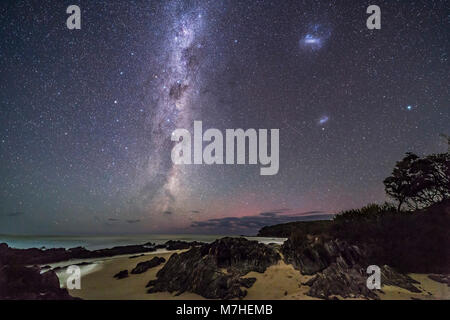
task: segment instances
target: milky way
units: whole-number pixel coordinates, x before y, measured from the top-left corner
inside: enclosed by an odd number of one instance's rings
[[[180,180],[184,178],[183,168],[179,166],[173,166],[167,159],[173,145],[169,138],[173,129],[189,127],[196,116],[194,105],[200,88],[201,76],[198,59],[201,54],[204,28],[204,12],[200,9],[194,8],[187,12],[173,15],[169,14],[168,26],[159,59],[163,61],[158,74],[152,76],[158,80],[152,88],[154,94],[153,101],[157,102],[149,116],[149,124],[151,132],[151,154],[148,161],[145,178],[146,186],[143,191],[150,201],[145,203],[147,212],[152,213],[172,212],[178,199],[186,189],[180,189]],[[176,9],[169,5],[166,9],[170,13]]]

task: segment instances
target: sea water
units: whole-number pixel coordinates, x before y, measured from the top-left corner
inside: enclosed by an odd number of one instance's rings
[[[176,234],[168,234],[150,235],[130,235],[108,236],[39,236],[29,235],[25,236],[7,235],[0,235],[0,243],[4,243],[13,248],[23,249],[32,248],[40,248],[44,249],[57,248],[71,248],[80,246],[90,250],[95,250],[116,247],[114,246],[137,245],[149,242],[157,244],[162,244],[169,240],[196,241],[209,243],[226,236],[224,235],[200,235],[188,234],[184,235]],[[257,237],[244,237],[250,240],[255,240],[265,244],[272,243],[282,244],[287,238]]]

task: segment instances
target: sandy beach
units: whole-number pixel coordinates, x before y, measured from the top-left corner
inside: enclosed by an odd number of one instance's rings
[[[155,256],[164,257],[167,261],[174,252],[180,253],[185,250],[177,250],[168,252],[153,252],[131,259],[127,256],[119,256],[96,261],[95,267],[91,267],[87,273],[81,276],[81,290],[68,290],[72,296],[84,299],[119,300],[158,300],[175,299],[200,300],[205,298],[193,293],[184,293],[178,296],[174,293],[164,292],[148,294],[145,287],[149,280],[156,279],[156,274],[165,264],[152,268],[141,274],[131,274],[126,278],[118,280],[112,277],[121,270],[131,271],[138,263],[149,260]],[[292,265],[287,265],[281,260],[275,265],[269,267],[264,273],[250,272],[244,277],[253,277],[257,279],[253,286],[249,288],[245,300],[275,299],[306,300],[317,299],[306,295],[309,287],[303,284],[313,276],[301,275],[299,271],[294,269]],[[392,286],[382,286],[383,293],[378,294],[382,300],[443,299],[450,297],[449,288],[444,284],[431,280],[424,274],[410,274],[411,277],[420,282],[417,286],[423,292],[419,293],[413,293],[401,288]],[[60,277],[62,284],[64,284],[64,278]]]
[[[188,293],[178,296],[168,293],[147,294],[145,287],[149,280],[156,279],[156,274],[165,264],[152,268],[141,274],[130,274],[129,277],[122,279],[116,279],[112,277],[122,270],[126,270],[130,271],[140,262],[148,261],[155,256],[162,257],[167,260],[174,252],[180,253],[184,251],[182,249],[169,252],[154,252],[146,254],[142,256],[130,259],[130,255],[115,257],[98,261],[98,266],[94,271],[82,276],[81,281],[81,290],[69,290],[70,294],[75,297],[79,297],[83,299],[120,300],[147,300],[170,299],[204,299],[200,296],[192,293]]]

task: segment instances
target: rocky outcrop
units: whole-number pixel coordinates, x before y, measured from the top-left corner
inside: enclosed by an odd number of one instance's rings
[[[228,270],[226,271],[244,275],[251,271],[264,272],[266,268],[278,262],[281,258],[279,254],[272,248],[256,241],[251,241],[244,238],[236,238],[224,237],[226,238],[219,239],[210,244],[203,245],[200,249],[202,256],[207,255],[213,257],[214,261],[218,268],[224,268]]]
[[[77,298],[71,297],[66,288],[60,288],[60,284],[56,273],[51,270],[40,274],[40,268],[36,267],[28,267],[17,265],[0,265],[0,300],[72,300]]]
[[[189,242],[177,240],[169,240],[164,245],[167,250],[179,250],[188,249],[194,246],[200,246],[204,244],[204,243],[196,241]]]
[[[290,239],[286,240],[281,249],[286,263],[291,264],[303,274],[308,275],[314,274],[323,270],[339,259],[343,261],[347,265],[351,266],[358,263],[365,264],[365,256],[358,246],[350,245],[343,241],[335,240],[324,241],[321,239],[304,239],[306,240],[300,243],[295,243]]]
[[[372,290],[367,287],[367,279],[369,275],[366,273],[366,269],[358,265],[349,266],[341,261],[334,263],[305,283],[310,288],[307,294],[314,297],[325,299],[330,299],[338,296],[344,298],[379,299],[378,293],[382,291],[378,290]],[[380,268],[381,274],[381,285],[388,285],[397,286],[416,293],[421,291],[413,285],[419,283],[406,275],[401,274],[386,265]]]
[[[126,278],[129,276],[128,271],[129,270],[123,270],[119,272],[112,277],[116,278],[117,280],[121,279]]]
[[[343,298],[359,298],[378,299],[378,295],[372,290],[368,289],[366,284],[367,276],[362,268],[355,266],[352,268],[344,267],[336,263],[332,263],[330,266],[305,283],[306,285],[311,286],[307,294],[313,297],[325,299],[330,299],[339,296]]]
[[[255,241],[251,241],[241,238],[222,238],[210,244],[205,244],[200,247],[194,247],[188,251],[180,254],[173,254],[161,270],[157,274],[157,279],[148,282],[149,293],[164,291],[182,293],[186,291],[196,293],[206,298],[218,299],[244,298],[247,292],[241,288],[250,288],[256,280],[255,278],[242,278],[241,276],[251,271],[264,272],[267,267],[277,262],[281,257],[272,249]]]
[[[432,275],[428,275],[428,278],[437,282],[443,283],[450,287],[450,275],[440,274],[430,274]]]
[[[419,282],[404,274],[398,272],[392,268],[386,265],[381,267],[381,285],[387,285],[396,286],[407,290],[411,292],[420,293],[421,291],[413,284],[419,284]]]
[[[5,243],[0,243],[0,264],[23,265],[41,265],[58,262],[65,261],[72,259],[86,259],[112,257],[110,256],[133,254],[135,258],[140,254],[149,252],[153,252],[158,249],[177,250],[188,249],[194,246],[200,246],[205,243],[195,241],[190,242],[175,240],[170,240],[163,244],[157,245],[150,242],[140,245],[134,245],[118,246],[111,248],[90,251],[82,247],[78,247],[67,249],[62,248],[42,249],[33,248],[27,249],[19,249],[11,248]]]
[[[286,263],[290,263],[304,275],[316,275],[304,284],[311,286],[307,294],[311,296],[325,299],[329,299],[338,296],[345,298],[355,298],[378,299],[377,290],[370,290],[367,286],[367,268],[370,264],[366,250],[337,239],[333,240],[326,240],[319,238],[305,237],[302,242],[296,242],[290,239],[283,244],[282,249]],[[389,266],[385,265],[380,268],[381,274],[381,284],[401,287],[412,292],[421,292],[418,288],[413,285],[419,283],[406,275],[400,273]]]
[[[17,249],[8,247],[6,243],[0,243],[0,263],[12,265],[35,265],[46,264],[70,260],[71,259],[83,259],[109,257],[117,255],[134,254],[148,252],[152,252],[156,250],[155,248],[145,245],[137,245],[119,246],[111,248],[91,251],[82,247],[78,247],[69,249],[60,248],[54,249],[46,249],[44,250],[35,248],[25,249]]]
[[[134,269],[132,269],[131,274],[138,274],[146,272],[149,269],[157,266],[165,262],[166,260],[162,257],[154,257],[154,258],[148,261],[138,263]]]

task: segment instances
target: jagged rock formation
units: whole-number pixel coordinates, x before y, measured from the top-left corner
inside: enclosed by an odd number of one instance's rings
[[[336,263],[332,263],[330,266],[305,283],[306,285],[311,286],[307,294],[313,297],[325,299],[329,299],[336,296],[340,296],[344,298],[364,298],[377,299],[378,297],[374,291],[367,288],[366,283],[367,275],[364,271],[363,268],[357,267],[350,268],[342,266]]]
[[[51,270],[41,274],[39,267],[28,267],[17,265],[0,265],[0,300],[72,300],[77,298],[71,297],[66,288],[60,288],[60,284],[57,276],[55,272]]]
[[[227,269],[227,271],[244,275],[251,271],[263,272],[270,266],[276,263],[282,257],[272,248],[256,241],[251,241],[244,238],[234,238],[226,237],[217,240],[210,244],[203,245],[200,249],[202,256],[208,255],[213,257],[215,263],[218,267]]]
[[[194,247],[189,251],[179,254],[173,254],[165,265],[157,274],[157,279],[148,283],[149,293],[164,291],[182,293],[187,291],[196,293],[206,298],[221,299],[244,298],[247,292],[240,287],[250,288],[256,280],[255,278],[240,278],[249,271],[264,272],[267,267],[277,262],[280,258],[279,254],[269,247],[254,241],[250,241],[243,238],[222,238],[210,244],[205,244],[200,247]]]
[[[327,299],[337,296],[345,298],[357,298],[378,299],[377,291],[368,289],[367,284],[368,274],[365,272],[369,264],[366,251],[354,245],[350,245],[344,241],[337,240],[330,240],[326,241],[319,238],[310,239],[305,238],[301,245],[289,240],[282,246],[282,250],[286,263],[290,263],[303,274],[311,275],[315,274],[315,277],[304,283],[311,287],[308,292],[310,296]],[[388,266],[385,265],[381,267],[381,283],[384,285],[392,285],[400,287],[413,292],[421,292],[413,285],[419,282],[407,276],[399,273]]]
[[[384,285],[388,285],[395,286],[417,293],[422,292],[418,288],[413,285],[415,284],[419,284],[419,282],[415,280],[408,276],[398,272],[392,268],[386,265],[381,267],[381,283]]]
[[[450,287],[450,275],[438,274],[430,274],[432,275],[428,275],[428,278],[435,281],[446,284]]]
[[[332,240],[325,242],[318,238],[309,240],[305,238],[301,243],[296,243],[289,239],[284,243],[281,249],[286,263],[291,264],[303,274],[308,275],[312,275],[325,269],[337,260],[341,260],[347,265],[351,266],[355,264],[363,262],[365,258],[360,249],[356,246],[350,245],[345,242],[337,240]]]
[[[160,257],[154,257],[153,259],[143,262],[138,263],[134,269],[132,269],[131,274],[138,274],[146,272],[149,269],[157,266],[165,262],[166,261],[164,258]]]
[[[372,290],[367,287],[367,279],[369,275],[366,273],[366,269],[358,265],[354,265],[350,267],[341,262],[333,263],[328,267],[304,284],[311,287],[307,294],[311,296],[326,299],[338,296],[345,298],[353,298],[380,299],[377,294],[380,290]],[[400,287],[416,293],[421,292],[413,285],[419,283],[406,275],[401,274],[386,265],[380,268],[381,272],[381,284],[386,285],[391,285]]]

